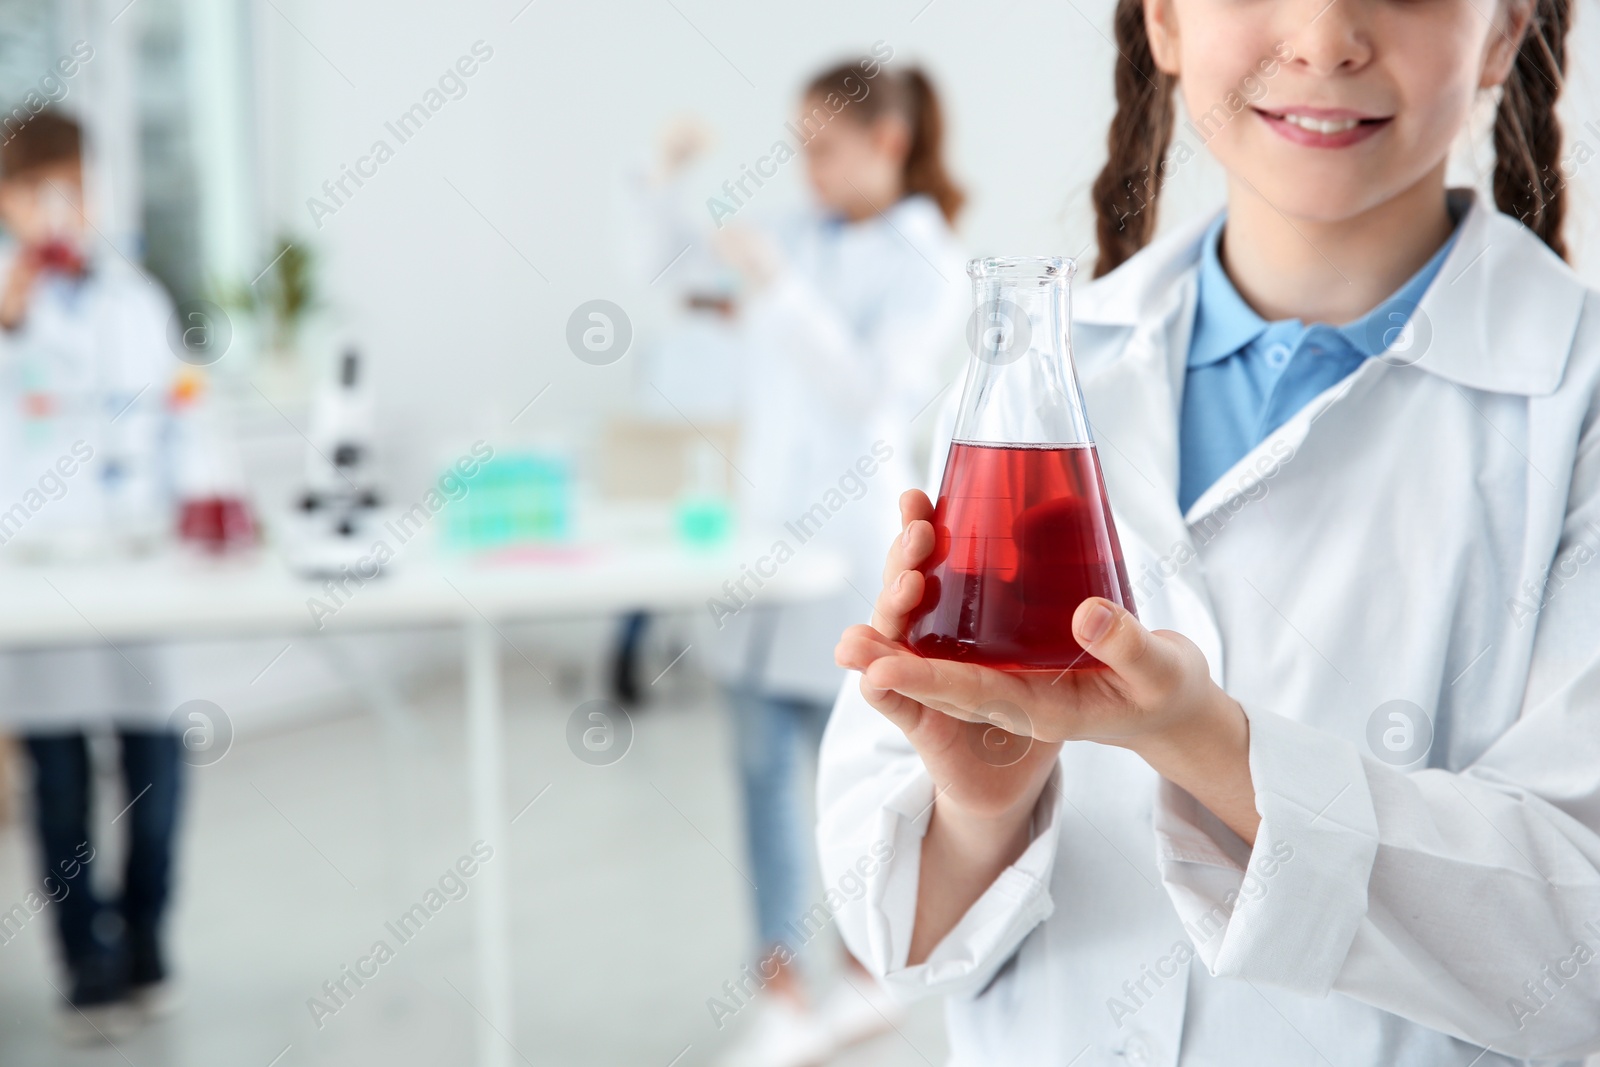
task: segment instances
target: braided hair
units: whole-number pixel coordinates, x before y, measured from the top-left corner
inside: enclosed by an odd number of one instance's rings
[[[1108,159],[1092,186],[1098,253],[1094,276],[1102,276],[1126,261],[1154,237],[1165,159],[1174,135],[1176,77],[1158,70],[1149,44],[1142,0],[1118,0],[1114,15],[1115,41],[1120,53],[1113,75],[1117,107],[1108,136]],[[1562,231],[1565,212],[1565,179],[1560,169],[1562,135],[1555,107],[1564,83],[1566,39],[1572,16],[1572,0],[1534,0],[1530,21],[1500,96],[1493,133],[1496,160],[1492,184],[1498,210],[1518,218],[1564,259],[1568,253]]]

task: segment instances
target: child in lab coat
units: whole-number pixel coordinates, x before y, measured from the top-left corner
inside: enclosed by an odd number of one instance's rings
[[[169,525],[163,458],[164,405],[177,361],[165,343],[170,308],[165,294],[113,251],[91,256],[85,219],[81,132],[76,121],[48,110],[32,117],[0,146],[0,218],[7,240],[0,256],[0,542],[12,565],[32,557],[98,558],[147,545]],[[6,654],[0,658],[0,720],[22,729],[33,764],[42,892],[49,898],[47,921],[55,928],[68,979],[61,1019],[69,1037],[94,1040],[115,1034],[132,1016],[128,1006],[153,1012],[171,997],[159,934],[168,896],[179,794],[180,738],[167,727],[159,660],[138,648],[101,646]],[[127,809],[121,818],[129,837],[119,899],[98,900],[92,882],[96,849],[89,836],[91,762],[85,728],[116,725]]]
[[[752,162],[749,173],[714,191],[712,248],[741,278],[735,322],[740,440],[733,462],[745,528],[784,539],[791,553],[834,553],[847,564],[854,589],[871,590],[881,577],[881,543],[894,529],[893,500],[913,467],[918,415],[931,408],[968,309],[960,251],[951,227],[963,200],[942,162],[942,111],[929,81],[918,69],[895,67],[892,48],[881,42],[869,57],[822,72],[805,87],[798,116],[784,127],[794,159],[776,148]],[[734,713],[750,872],[757,914],[759,957],[708,1005],[717,1029],[741,1028],[721,1062],[748,1067],[809,1064],[894,1023],[900,1011],[851,960],[844,981],[814,1000],[801,980],[802,952],[815,937],[832,937],[826,909],[807,894],[812,855],[797,766],[814,753],[841,677],[831,652],[841,626],[864,617],[870,605],[853,589],[819,602],[775,607],[747,580],[740,592],[712,602],[707,653],[720,663]],[[783,166],[803,167],[816,207],[775,226],[757,226],[764,186]],[[756,571],[770,578],[784,563],[774,556],[750,561]]]
[[[1261,1065],[1574,1063],[1600,1047],[1600,386],[1600,298],[1563,263],[1567,160],[1556,115],[1571,0],[1396,2],[1392,0],[1118,0],[1116,109],[1096,196],[1100,275],[1075,300],[1072,342],[1140,617],[1098,598],[1077,606],[1072,636],[1108,669],[1039,676],[918,658],[898,640],[922,599],[935,513],[922,491],[906,492],[872,623],[844,633],[837,660],[852,669],[822,744],[819,841],[826,878],[867,863],[867,891],[838,916],[848,946],[901,997],[946,994],[952,1063]],[[1180,93],[1229,181],[1226,211],[1151,241]],[[1482,94],[1495,94],[1493,198],[1445,183],[1450,147]],[[1004,746],[981,708],[1014,706]]]

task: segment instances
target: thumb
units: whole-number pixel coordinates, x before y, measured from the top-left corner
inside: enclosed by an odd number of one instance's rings
[[[1132,613],[1106,599],[1097,597],[1085,600],[1075,611],[1072,628],[1074,637],[1083,648],[1130,684],[1141,688],[1148,686],[1160,687],[1173,680],[1181,671],[1175,651],[1155,638]]]

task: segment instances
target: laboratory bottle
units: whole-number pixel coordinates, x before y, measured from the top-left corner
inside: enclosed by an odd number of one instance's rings
[[[1012,671],[1059,671],[1103,668],[1072,637],[1072,618],[1082,600],[1098,596],[1135,611],[1098,457],[1072,359],[1070,337],[1070,284],[1076,264],[1069,258],[985,258],[968,263],[976,308],[967,328],[971,355],[933,519],[936,547],[923,566],[926,592],[911,617],[907,643],[920,654]]]

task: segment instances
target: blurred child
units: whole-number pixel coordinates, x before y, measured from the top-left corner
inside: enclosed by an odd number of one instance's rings
[[[6,238],[0,257],[0,552],[11,557],[94,558],[149,545],[169,523],[163,457],[164,404],[177,363],[164,338],[171,309],[164,293],[113,250],[92,255],[87,239],[81,130],[76,121],[47,109],[33,118],[0,147],[0,219]],[[180,787],[180,741],[165,725],[158,665],[138,648],[91,646],[0,656],[0,715],[22,728],[33,766],[42,875],[60,888],[49,905],[67,975],[62,1019],[67,1036],[94,1039],[115,1035],[138,1011],[155,1012],[172,999],[159,931],[167,902]],[[90,751],[86,728],[114,725],[119,740],[128,844],[120,896],[101,900],[93,886],[95,849],[90,841]]]
[[[968,307],[961,249],[951,227],[964,199],[945,168],[941,106],[927,77],[915,68],[894,68],[892,50],[880,43],[871,55],[821,72],[805,86],[785,140],[712,193],[710,251],[739,282],[732,299],[733,352],[726,373],[706,362],[704,376],[732,378],[741,432],[735,464],[743,521],[752,532],[803,530],[790,538],[794,552],[833,552],[845,561],[855,588],[874,589],[881,575],[881,539],[891,533],[897,480],[912,475],[917,417],[937,392]],[[849,956],[843,981],[814,999],[802,978],[802,951],[815,929],[817,900],[807,896],[815,855],[800,769],[814,754],[842,675],[832,660],[840,624],[867,618],[868,602],[851,590],[825,600],[781,607],[763,603],[760,590],[715,605],[715,652],[733,705],[750,869],[755,889],[761,992],[750,1002],[724,1003],[743,1031],[721,1062],[739,1067],[776,1067],[820,1061],[837,1049],[892,1026],[903,1014]],[[813,204],[773,225],[752,221],[773,194],[761,188],[793,159],[804,171]],[[666,171],[681,167],[696,146],[681,134],[667,140]],[[753,562],[769,578],[771,560]]]

